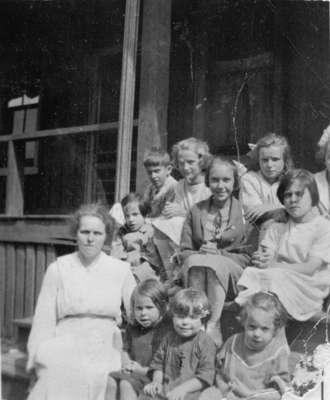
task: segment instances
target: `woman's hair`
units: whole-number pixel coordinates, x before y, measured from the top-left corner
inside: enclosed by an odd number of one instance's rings
[[[259,309],[265,312],[273,314],[274,328],[277,330],[285,325],[287,320],[287,313],[276,295],[270,292],[258,292],[251,296],[243,306],[240,312],[239,319],[243,326],[248,316],[251,309]]]
[[[200,167],[203,172],[207,169],[211,156],[208,144],[204,141],[191,137],[186,139],[182,140],[175,144],[172,148],[172,158],[174,165],[178,170],[179,167],[178,162],[179,152],[183,150],[188,150],[192,151],[198,155]]]
[[[204,322],[208,318],[210,314],[210,305],[206,294],[202,291],[191,288],[186,288],[188,289],[183,289],[177,292],[170,302],[170,311],[172,315],[176,315],[184,317],[190,315],[194,317],[199,318]]]
[[[319,202],[319,195],[316,182],[312,174],[308,171],[304,169],[293,169],[287,173],[281,178],[277,192],[277,196],[282,204],[284,204],[284,194],[293,183],[297,181],[302,185],[304,189],[307,188],[310,193],[312,201],[312,206],[316,206]]]
[[[156,147],[152,147],[152,148],[146,151],[143,161],[144,167],[153,167],[164,166],[166,167],[172,164],[171,163],[170,157],[167,151],[161,149]]]
[[[78,210],[72,215],[71,219],[70,230],[72,235],[75,237],[79,229],[81,218],[85,216],[92,216],[98,218],[104,223],[108,241],[112,239],[116,224],[114,219],[110,216],[109,211],[105,206],[98,203],[91,203],[89,204],[85,204],[80,206]]]
[[[227,166],[232,169],[234,178],[234,191],[237,191],[239,188],[239,178],[237,168],[233,161],[225,157],[221,156],[215,156],[211,158],[209,165],[206,170],[205,177],[205,182],[208,187],[209,185],[209,180],[210,172],[214,166],[214,165],[218,164],[222,164]]]
[[[123,209],[130,203],[137,203],[141,214],[145,218],[149,211],[149,205],[145,202],[140,194],[131,192],[132,193],[127,194],[120,202],[121,205]]]
[[[135,320],[134,311],[134,307],[135,301],[137,296],[144,296],[150,298],[155,305],[159,311],[161,316],[164,316],[167,311],[168,303],[168,299],[167,292],[163,285],[159,281],[155,279],[146,279],[138,284],[133,291],[131,297],[131,303],[132,317],[133,321]]]
[[[263,148],[273,146],[278,146],[282,148],[283,154],[282,152],[284,164],[283,174],[293,168],[293,163],[290,146],[287,140],[284,136],[273,133],[268,133],[258,140],[254,149],[250,154],[259,167],[259,161],[260,149]]]

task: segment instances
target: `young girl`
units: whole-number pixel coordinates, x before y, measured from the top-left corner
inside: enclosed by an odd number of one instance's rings
[[[237,170],[233,162],[220,157],[214,157],[206,173],[206,181],[212,194],[208,199],[198,203],[188,213],[182,232],[180,258],[184,261],[183,272],[185,284],[200,290],[206,291],[210,301],[212,312],[207,325],[207,331],[219,346],[222,342],[219,322],[228,289],[232,298],[237,294],[236,284],[245,266],[249,263],[248,248],[244,244],[244,225],[241,207],[239,202],[233,195],[233,191],[238,190],[238,177]]]
[[[175,189],[175,194],[174,201],[166,203],[162,213],[163,217],[153,221],[153,225],[156,229],[155,236],[155,241],[164,266],[167,272],[169,280],[171,279],[172,273],[171,257],[177,249],[180,242],[181,232],[185,216],[192,206],[196,203],[209,197],[210,192],[205,183],[205,172],[209,163],[210,155],[207,143],[192,137],[183,140],[174,145],[172,151],[173,162],[183,177],[178,183]]]
[[[240,314],[240,321],[244,328],[244,332],[231,336],[224,345],[217,356],[215,386],[206,390],[199,400],[220,400],[225,399],[229,400],[240,399],[279,400],[286,387],[289,377],[288,362],[289,350],[283,329],[286,318],[286,313],[275,295],[265,292],[259,292],[248,299]]]
[[[324,131],[318,143],[318,150],[317,157],[322,163],[326,168],[315,174],[314,177],[316,181],[319,194],[319,201],[318,208],[321,214],[330,217],[330,124]]]
[[[131,264],[132,271],[138,281],[142,281],[149,278],[155,278],[161,274],[161,261],[159,257],[153,241],[153,237],[154,231],[153,227],[145,222],[145,218],[147,211],[147,207],[140,195],[136,193],[130,193],[121,200],[121,204],[125,219],[125,225],[120,228],[117,234],[117,239],[113,244],[112,249],[112,253],[115,257],[126,260]]]
[[[141,396],[140,400],[154,398],[172,400],[188,400],[198,399],[202,390],[213,383],[214,378],[215,346],[211,338],[202,330],[203,322],[209,313],[209,304],[206,296],[203,292],[191,289],[184,289],[176,293],[170,304],[170,310],[172,315],[174,330],[167,335],[162,342],[150,365],[150,371],[152,371],[152,382],[146,385],[144,389],[146,396]]]
[[[258,163],[259,171],[250,171],[242,176],[240,184],[241,188],[240,195],[244,211],[244,215],[247,221],[261,229],[265,229],[269,224],[261,226],[265,221],[283,219],[284,214],[282,205],[279,201],[276,194],[280,179],[286,172],[292,168],[292,160],[289,145],[285,137],[273,133],[269,133],[263,137],[257,142],[256,147],[251,153],[252,157]],[[258,233],[254,232],[255,236]]]
[[[297,169],[289,172],[282,178],[278,190],[278,198],[284,206],[289,217],[287,223],[275,223],[268,229],[264,238],[252,259],[254,266],[245,269],[238,283],[242,289],[235,301],[239,304],[244,303],[247,295],[260,290],[267,290],[276,294],[290,316],[297,320],[304,321],[321,311],[323,302],[329,293],[330,281],[329,265],[330,261],[330,221],[319,215],[316,207],[320,201],[315,181],[312,174],[302,169]]]
[[[127,326],[124,336],[124,342],[122,358],[122,371],[110,375],[108,383],[106,400],[132,400],[136,399],[146,383],[150,382],[147,376],[148,368],[153,355],[164,336],[171,328],[171,321],[166,317],[167,305],[167,298],[166,293],[162,285],[157,280],[149,279],[140,283],[135,289],[131,298],[133,317],[133,323]],[[118,385],[120,392],[120,396],[117,395]]]

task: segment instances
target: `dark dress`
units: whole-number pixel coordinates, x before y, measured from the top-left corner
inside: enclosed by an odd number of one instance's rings
[[[245,226],[241,206],[238,200],[232,197],[231,205],[227,223],[225,227],[222,227],[222,233],[220,238],[217,242],[217,247],[221,250],[221,254],[210,254],[200,253],[199,250],[205,240],[206,225],[208,220],[208,216],[212,205],[212,196],[208,199],[200,202],[194,205],[188,214],[183,229],[181,239],[181,253],[184,263],[182,273],[185,284],[187,287],[189,270],[193,267],[203,267],[213,270],[219,282],[227,294],[229,288],[233,291],[232,295],[234,298],[236,294],[236,282],[240,277],[245,267],[249,264],[250,258],[248,248],[245,242]]]
[[[199,331],[193,338],[182,338],[173,329],[164,339],[156,352],[150,365],[150,373],[155,370],[162,371],[164,376],[163,381],[164,393],[157,397],[163,399],[168,391],[181,384],[193,378],[197,378],[203,382],[207,387],[213,384],[215,373],[215,360],[216,348],[213,340],[203,331]],[[198,399],[202,391],[197,391],[192,393],[188,393],[185,397],[186,400]],[[143,395],[138,399],[152,399],[149,396]]]
[[[140,325],[128,325],[123,337],[123,350],[129,354],[130,358],[143,366],[149,366],[154,354],[158,348],[163,338],[172,328],[172,320],[166,316],[163,320],[154,327],[148,328],[144,328]],[[149,376],[134,372],[130,373],[119,371],[111,374],[111,377],[117,380],[125,380],[130,382],[136,393],[140,393],[145,385],[150,382]]]

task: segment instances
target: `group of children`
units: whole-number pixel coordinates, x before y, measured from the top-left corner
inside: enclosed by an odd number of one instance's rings
[[[260,292],[250,297],[241,310],[240,321],[244,329],[242,333],[235,334],[227,340],[218,352],[215,343],[203,328],[210,317],[210,304],[204,292],[193,288],[181,289],[172,297],[167,308],[167,292],[159,280],[149,279],[138,284],[132,295],[132,318],[125,331],[122,355],[122,371],[110,373],[106,396],[106,400],[144,400],[159,399],[178,400],[265,399],[278,400],[286,389],[289,378],[288,360],[289,350],[283,329],[286,318],[286,313],[275,295],[267,292]]]
[[[289,145],[284,137],[271,133],[260,139],[250,155],[256,162],[256,169],[239,176],[236,162],[220,156],[211,156],[207,143],[194,138],[182,140],[173,147],[172,161],[167,153],[156,149],[151,150],[146,154],[144,164],[151,183],[142,196],[132,192],[121,201],[125,222],[119,229],[113,248],[113,254],[129,262],[139,284],[133,295],[133,319],[127,327],[123,357],[123,370],[109,379],[108,399],[115,399],[119,387],[121,399],[151,398],[175,400],[192,399],[280,399],[288,379],[288,350],[284,330],[285,316],[303,321],[320,312],[330,287],[330,222],[328,218],[330,207],[330,134],[321,144],[326,170],[318,177],[303,169],[293,169]],[[220,319],[224,305],[230,300],[234,309],[240,309],[240,317],[244,332],[233,336],[222,345]],[[173,164],[183,177],[178,182],[171,176]],[[166,298],[169,294],[171,298],[168,310]]]

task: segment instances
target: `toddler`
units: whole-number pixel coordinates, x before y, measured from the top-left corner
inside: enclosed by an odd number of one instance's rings
[[[157,148],[152,148],[145,154],[143,163],[151,183],[146,189],[143,199],[149,206],[148,217],[152,218],[159,217],[162,213],[164,207],[167,202],[173,202],[175,195],[175,188],[178,182],[171,176],[172,166],[169,155],[167,152]]]
[[[140,283],[135,289],[131,297],[133,320],[127,327],[124,335],[122,359],[122,371],[113,373],[109,376],[107,391],[106,400],[132,400],[136,399],[146,383],[151,382],[147,375],[149,365],[153,354],[159,346],[160,342],[164,336],[171,327],[171,321],[166,317],[167,305],[167,297],[164,288],[159,281],[149,279]],[[118,398],[118,385],[120,393]]]
[[[145,217],[147,213],[147,206],[140,195],[136,193],[130,193],[121,200],[121,204],[123,211],[125,220],[125,224],[118,230],[117,237],[112,246],[112,255],[118,258],[127,260],[131,265],[133,273],[138,281],[141,281],[150,278],[155,278],[161,274],[161,262],[153,241],[154,228],[145,222]]]
[[[258,292],[251,297],[244,306],[240,314],[240,321],[244,328],[243,333],[235,334],[228,339],[217,355],[215,386],[206,390],[199,400],[219,400],[223,399],[230,400],[246,399],[261,400],[280,400],[282,394],[285,390],[289,377],[288,364],[289,348],[287,344],[283,328],[286,320],[286,313],[275,295],[265,292]]]
[[[170,310],[173,322],[173,331],[167,334],[154,356],[149,368],[152,373],[152,382],[146,385],[144,389],[145,396],[140,395],[140,400],[153,398],[170,400],[183,399],[188,400],[198,399],[202,390],[208,386],[212,385],[214,378],[215,346],[212,340],[202,329],[205,320],[209,314],[209,305],[207,297],[203,292],[191,288],[181,290],[175,294],[170,304]]]

